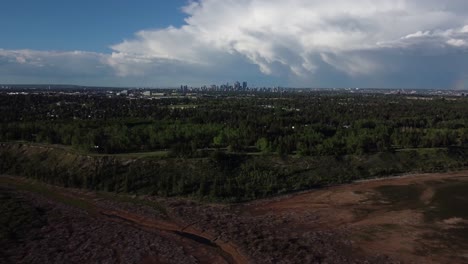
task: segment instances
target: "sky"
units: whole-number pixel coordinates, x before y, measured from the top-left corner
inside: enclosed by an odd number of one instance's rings
[[[68,0],[3,0],[0,5],[0,83],[8,84],[40,83],[109,86],[156,87],[198,86],[246,80],[251,86],[395,88],[468,89],[468,0],[287,0],[141,0],[137,1],[123,0],[76,1]]]

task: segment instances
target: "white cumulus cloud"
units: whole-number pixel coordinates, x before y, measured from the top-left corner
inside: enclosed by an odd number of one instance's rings
[[[181,83],[202,84],[239,79],[254,80],[260,84],[274,84],[294,86],[335,86],[426,87],[461,87],[454,82],[468,74],[468,2],[464,0],[290,0],[191,0],[182,9],[186,16],[183,26],[141,30],[120,43],[111,45],[112,53],[38,51],[24,50],[17,51],[0,50],[0,76],[12,76],[40,74],[50,76],[58,75],[90,78],[104,83],[109,82],[131,84],[136,81],[150,84],[165,85],[176,85]]]
[[[80,82],[86,82],[87,78],[95,80],[103,76],[111,74],[114,70],[106,63],[108,55],[93,52],[73,51],[46,51],[24,50],[8,50],[0,49],[0,76],[3,83],[32,82],[40,82],[53,83],[51,82],[66,83],[71,81]]]
[[[274,75],[281,71],[287,70],[293,76],[313,75],[321,63],[325,62],[337,70],[352,76],[373,74],[384,69],[385,61],[372,61],[363,51],[409,46],[405,40],[412,41],[423,39],[432,43],[436,37],[439,44],[463,48],[466,44],[466,33],[468,26],[467,2],[456,0],[445,1],[399,0],[382,0],[378,1],[364,0],[331,0],[327,1],[315,0],[201,0],[192,2],[183,9],[187,13],[186,24],[178,28],[171,27],[164,29],[138,31],[134,38],[112,46],[114,56],[127,57],[128,63],[119,64],[118,69],[121,74],[132,74],[134,61],[143,58],[153,60],[163,59],[204,66],[217,62],[214,58],[220,56],[224,53],[235,54],[258,66],[261,72],[268,75]]]

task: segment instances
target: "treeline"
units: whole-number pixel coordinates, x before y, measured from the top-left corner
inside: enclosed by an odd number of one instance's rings
[[[315,156],[365,154],[389,151],[404,148],[442,148],[468,145],[468,100],[460,98],[453,100],[437,98],[426,98],[422,100],[397,96],[371,95],[353,95],[287,94],[279,98],[272,94],[259,97],[244,96],[225,98],[172,99],[158,100],[115,98],[79,95],[75,96],[49,96],[37,95],[0,95],[1,111],[0,141],[22,141],[68,145],[85,152],[116,153],[165,150],[178,157],[201,157],[204,149],[226,149],[234,153],[251,152],[276,153],[283,155]]]
[[[183,159],[177,158],[157,159],[140,159],[134,160],[109,156],[92,156],[80,155],[61,149],[38,147],[15,144],[3,144],[0,149],[0,174],[19,175],[56,185],[100,191],[168,196],[186,196],[204,200],[238,202],[260,198],[327,185],[347,183],[355,180],[408,172],[431,172],[462,168],[468,165],[466,157],[468,150],[460,148],[411,150],[357,156],[351,155],[338,157],[330,156],[308,157],[250,156],[236,154],[227,154],[223,152],[214,152],[205,158]]]

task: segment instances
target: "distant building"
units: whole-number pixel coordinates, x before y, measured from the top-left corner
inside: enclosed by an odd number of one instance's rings
[[[237,91],[240,90],[241,86],[241,85],[239,81],[236,81],[234,85],[234,89]]]
[[[243,91],[244,90],[246,90],[248,86],[246,81],[245,80],[242,84]]]
[[[181,92],[186,93],[188,90],[188,86],[186,85],[181,85],[180,90]]]

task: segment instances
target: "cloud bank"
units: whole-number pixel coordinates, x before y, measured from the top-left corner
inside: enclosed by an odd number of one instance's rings
[[[88,52],[61,52],[13,51],[0,50],[0,75],[37,70],[45,74],[50,73],[63,74],[65,78],[75,75],[98,80],[100,74],[103,79],[129,83],[143,80],[147,83],[174,85],[181,82],[197,84],[238,79],[252,80],[260,85],[276,83],[280,85],[316,87],[320,86],[413,87],[468,88],[468,44],[468,2],[464,0],[376,0],[331,0],[327,1],[309,0],[201,0],[189,2],[183,9],[187,16],[183,26],[139,31],[131,38],[111,46],[112,54],[100,54]]]

